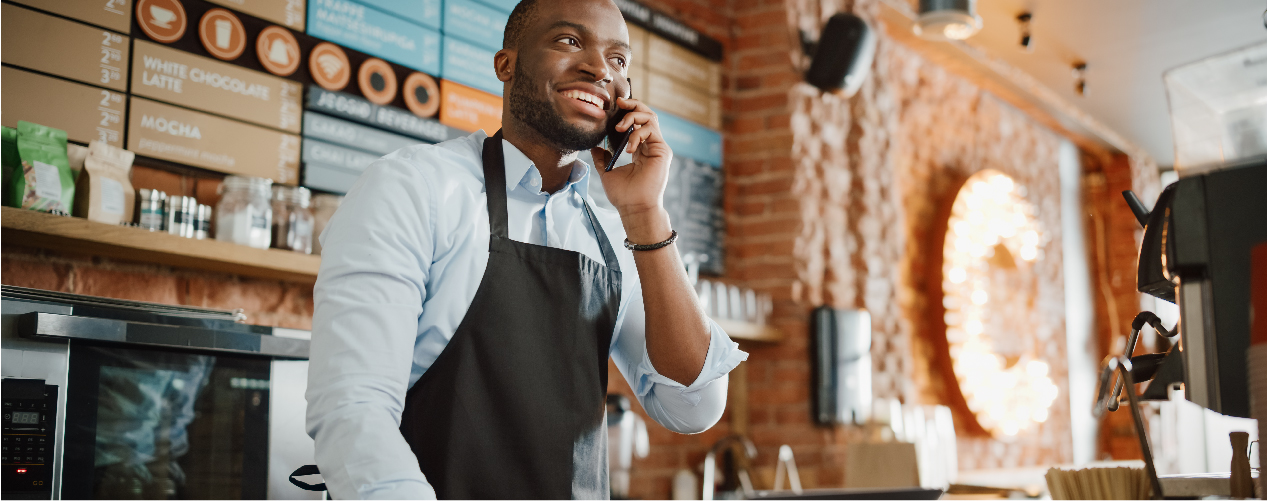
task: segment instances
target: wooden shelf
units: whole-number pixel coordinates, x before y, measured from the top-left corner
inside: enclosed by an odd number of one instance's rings
[[[11,244],[82,253],[120,259],[263,278],[310,283],[315,282],[320,263],[320,257],[275,249],[264,250],[213,240],[198,240],[137,228],[103,224],[80,218],[59,216],[28,210],[4,207],[0,211],[0,223],[5,241]]]
[[[769,325],[757,324],[726,319],[714,319],[717,324],[734,340],[739,341],[750,341],[776,343],[782,341],[784,337],[781,331]]]

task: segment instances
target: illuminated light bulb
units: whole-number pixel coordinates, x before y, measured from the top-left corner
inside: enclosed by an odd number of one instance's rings
[[[980,321],[974,319],[968,321],[964,323],[964,328],[965,332],[971,335],[975,336],[982,333],[983,327]]]
[[[1021,237],[1023,245],[1029,247],[1034,247],[1038,245],[1039,241],[1039,237],[1038,233],[1034,230],[1024,232]]]
[[[1014,436],[1018,434],[1020,430],[1018,424],[1012,421],[1009,421],[1002,424],[1001,430],[1005,435],[1010,436]]]
[[[1049,410],[1046,408],[1041,408],[1035,410],[1029,418],[1038,423],[1043,423],[1047,421],[1049,417]]]
[[[1024,246],[1020,252],[1020,256],[1023,260],[1028,261],[1034,261],[1037,257],[1037,248],[1029,246]]]
[[[961,221],[956,223],[953,227],[953,232],[957,235],[961,236],[966,235],[970,232],[970,225],[965,221]]]
[[[1026,363],[1026,370],[1027,374],[1036,379],[1046,377],[1049,371],[1049,365],[1043,361],[1033,360]]]
[[[979,289],[973,292],[971,296],[972,302],[977,305],[982,305],[988,302],[988,294],[984,291]]]
[[[949,270],[948,274],[948,278],[951,282],[956,284],[963,283],[967,278],[967,272],[962,268],[956,267]]]

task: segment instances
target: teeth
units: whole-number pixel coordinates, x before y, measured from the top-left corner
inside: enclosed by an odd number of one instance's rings
[[[595,95],[577,90],[567,90],[562,93],[565,97],[567,97],[583,101],[600,108],[604,107],[602,99]]]

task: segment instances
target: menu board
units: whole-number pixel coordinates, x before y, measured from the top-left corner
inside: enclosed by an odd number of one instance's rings
[[[441,29],[442,7],[442,0],[358,0],[364,4],[394,14],[399,15],[415,23],[435,29]]]
[[[649,35],[648,40],[648,70],[668,76],[711,95],[717,96],[721,90],[720,64],[709,60],[679,45],[657,35]]]
[[[444,8],[444,25],[443,29],[445,37],[457,37],[474,44],[496,51],[501,49],[509,14],[476,2],[472,0],[446,0]],[[492,58],[488,58],[486,65],[492,67]]]
[[[348,0],[308,0],[307,34],[427,73],[435,75],[440,73],[441,36],[439,32],[408,21],[398,16]]]
[[[311,84],[308,89],[308,93],[305,108],[325,114],[352,120],[394,132],[433,142],[440,142],[463,135],[460,131],[445,125],[435,119],[419,117],[405,110],[399,108],[376,105],[363,98],[340,92],[331,92]],[[446,93],[442,89],[442,97]]]
[[[421,140],[391,133],[371,127],[309,111],[305,111],[303,134],[305,140],[312,138],[380,155],[384,155],[405,147],[427,143]]]
[[[135,94],[207,111],[295,133],[300,132],[301,98],[302,86],[293,81],[142,40],[137,40],[134,45],[132,71],[132,90]]]
[[[657,113],[663,136],[673,151],[675,157],[681,156],[695,160],[709,165],[722,166],[722,139],[720,133],[657,108],[652,109]]]
[[[707,261],[701,264],[701,270],[708,273],[721,274],[723,270],[725,227],[725,217],[722,206],[723,178],[720,168],[687,158],[675,155],[663,200],[665,209],[669,214],[672,225],[679,234],[677,246],[681,254],[704,254],[708,256]]]
[[[721,116],[718,98],[660,73],[650,72],[646,77],[647,87],[643,95],[647,104],[651,106],[663,109],[672,110],[679,116],[714,129],[721,129]]]
[[[447,35],[444,38],[444,50],[443,65],[441,75],[443,79],[455,81],[500,97],[503,92],[503,82],[499,80],[494,70],[493,61],[496,50],[492,50],[477,46]]]
[[[312,162],[338,167],[347,171],[360,173],[381,156],[360,151],[308,138],[303,140],[302,159],[305,164]],[[351,186],[345,186],[341,191],[346,191]]]
[[[130,30],[134,0],[14,0],[15,2],[113,30],[126,33]]]
[[[491,135],[501,128],[502,112],[502,98],[479,91],[448,80],[442,80],[440,84],[442,97],[440,116],[441,122],[451,127],[470,132],[482,130]]]
[[[306,13],[305,0],[207,0],[213,3],[258,17],[298,31],[304,31]]]
[[[5,126],[16,127],[19,119],[64,130],[70,140],[84,143],[99,140],[118,147],[123,146],[123,118],[126,105],[124,94],[5,66],[0,71],[0,95],[5,103],[0,112],[0,120]]]
[[[120,34],[5,3],[0,9],[0,20],[3,26],[0,37],[4,49],[0,56],[2,62],[125,92],[127,87],[125,70],[129,53],[128,38]]]
[[[279,184],[295,184],[298,180],[300,137],[261,127],[136,97],[131,97],[128,125],[128,149],[138,154],[230,174],[268,178]]]
[[[304,166],[302,185],[311,189],[342,194],[347,192],[354,184],[360,176],[361,172],[348,170],[327,164],[315,162],[306,162]]]

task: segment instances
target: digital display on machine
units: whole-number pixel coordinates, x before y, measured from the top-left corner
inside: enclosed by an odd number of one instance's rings
[[[39,412],[12,412],[12,424],[39,424]]]

